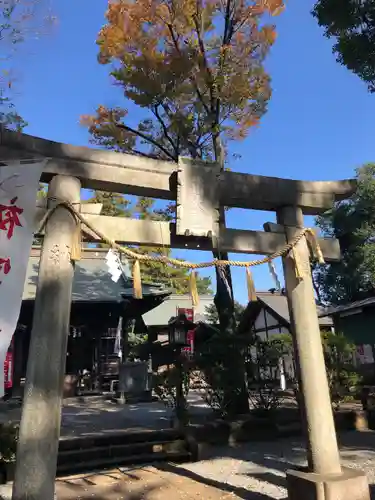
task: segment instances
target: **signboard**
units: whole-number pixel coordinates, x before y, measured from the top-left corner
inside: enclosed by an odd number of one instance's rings
[[[181,350],[185,351],[183,352],[191,353],[191,355],[194,351],[194,340],[195,330],[191,330],[187,332],[187,341],[189,345]],[[183,313],[189,321],[194,322],[194,312],[193,308],[178,308],[177,311],[177,315]]]
[[[125,393],[129,393],[133,395],[139,395],[145,392],[150,390],[150,383],[148,369],[148,362],[126,362],[119,365],[119,391]]]
[[[374,363],[374,359],[372,350],[372,346],[368,344],[363,344],[365,345],[358,345],[357,348],[357,361],[361,364],[367,364]]]
[[[193,308],[177,308],[177,316],[180,314],[185,314],[186,317],[189,321],[194,322],[194,312]]]
[[[36,200],[40,177],[46,160],[36,162],[20,160],[16,161],[0,161],[0,366],[4,367],[9,346],[18,321],[21,306],[28,261],[33,240],[33,234],[36,212]],[[0,369],[0,397],[4,397],[4,369]]]
[[[179,167],[177,177],[177,207],[176,230],[177,235],[189,236],[206,237],[211,233],[211,236],[218,236],[219,209],[219,177],[220,173],[218,164],[209,164],[202,162],[193,161],[188,158],[179,158]]]

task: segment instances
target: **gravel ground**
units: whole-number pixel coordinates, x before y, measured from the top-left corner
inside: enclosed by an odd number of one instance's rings
[[[166,476],[168,485],[175,477],[175,490],[179,494],[178,498],[233,499],[259,500],[286,499],[285,471],[295,465],[305,465],[305,452],[302,441],[292,438],[267,443],[249,443],[236,447],[213,447],[207,450],[203,460],[197,463],[180,465],[164,464],[148,468],[148,474],[155,470],[156,475]],[[88,433],[98,429],[132,427],[133,422],[136,427],[152,427],[165,426],[165,420],[168,416],[164,407],[159,403],[120,406],[93,399],[92,402],[65,404],[63,412],[63,435]],[[364,470],[373,489],[371,497],[375,500],[375,432],[350,432],[340,435],[340,443],[342,462],[343,466]],[[58,498],[96,498],[105,500],[124,498],[158,500],[163,488],[155,485],[155,492],[142,496],[122,496],[120,490],[112,494],[97,495],[90,492],[88,496],[64,496]],[[198,413],[207,412],[197,394],[193,396],[192,404]],[[138,477],[138,483],[141,488],[144,483],[144,478]],[[10,416],[7,411],[3,416],[9,420]],[[203,495],[201,487],[205,488]]]
[[[91,499],[104,500],[142,500],[163,500],[168,497],[177,500],[230,500],[234,499],[255,500],[267,500],[286,499],[285,470],[296,465],[303,465],[305,461],[305,452],[302,441],[289,439],[271,443],[249,443],[236,447],[212,447],[206,450],[206,456],[199,462],[179,465],[169,464],[154,464],[153,466],[120,468],[116,470],[57,479],[57,500],[87,500]],[[341,456],[343,465],[365,471],[372,486],[372,499],[375,500],[375,432],[351,432],[340,435]],[[10,486],[6,485],[5,489],[0,488],[0,499],[10,500]]]
[[[250,500],[287,499],[285,471],[295,465],[305,465],[305,452],[302,442],[298,440],[289,439],[271,443],[247,443],[235,448],[213,448],[207,452],[206,460],[191,464],[186,464],[179,466],[167,464],[162,468],[232,493],[234,498],[239,498]],[[372,498],[375,500],[375,432],[348,432],[340,436],[340,442],[342,465],[365,471],[372,489]]]

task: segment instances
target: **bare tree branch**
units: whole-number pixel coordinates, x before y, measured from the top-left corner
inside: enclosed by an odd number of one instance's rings
[[[124,124],[116,123],[115,126],[123,130],[125,130],[136,135],[144,140],[145,140],[156,147],[172,160],[176,162],[178,158],[174,156],[165,148],[151,137],[148,136],[139,131],[132,128]]]
[[[177,159],[178,155],[178,149],[176,145],[170,136],[168,132],[168,129],[158,110],[158,105],[157,105],[152,108],[153,115],[154,114],[161,126],[163,130],[165,137],[171,145],[175,153]]]

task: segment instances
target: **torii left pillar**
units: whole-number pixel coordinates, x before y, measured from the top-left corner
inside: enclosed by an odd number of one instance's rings
[[[71,304],[72,287],[74,274],[74,265],[71,260],[71,252],[74,235],[76,234],[76,218],[65,206],[58,206],[47,221],[40,261],[38,283],[34,309],[33,322],[28,360],[18,446],[17,450],[15,478],[13,486],[12,500],[54,500],[55,482],[61,419],[61,411]],[[69,202],[79,209],[80,199],[80,181],[74,177],[58,175],[51,180],[48,192],[48,207],[52,208],[60,201]]]

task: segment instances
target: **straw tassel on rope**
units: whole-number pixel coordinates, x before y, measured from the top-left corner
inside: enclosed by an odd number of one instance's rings
[[[253,302],[257,301],[257,298],[255,286],[252,273],[250,267],[246,267],[246,277],[248,293],[248,298],[249,302]]]
[[[193,306],[198,306],[199,302],[199,297],[197,287],[197,274],[196,272],[193,268],[191,271],[189,283],[190,287],[190,292]]]
[[[306,234],[307,238],[314,255],[320,264],[325,264],[325,260],[322,252],[317,238],[316,235],[313,230],[308,230]]]
[[[81,229],[81,222],[77,217],[76,219],[76,225],[74,233],[72,239],[71,256],[71,260],[73,261],[77,261],[81,260],[81,234],[82,236]]]
[[[143,298],[141,276],[140,263],[138,259],[134,261],[133,266],[133,297],[137,299],[141,299]]]
[[[296,276],[298,280],[302,280],[303,278],[302,268],[300,258],[298,252],[298,250],[296,250],[296,247],[293,247],[292,252],[294,263],[295,268]]]

